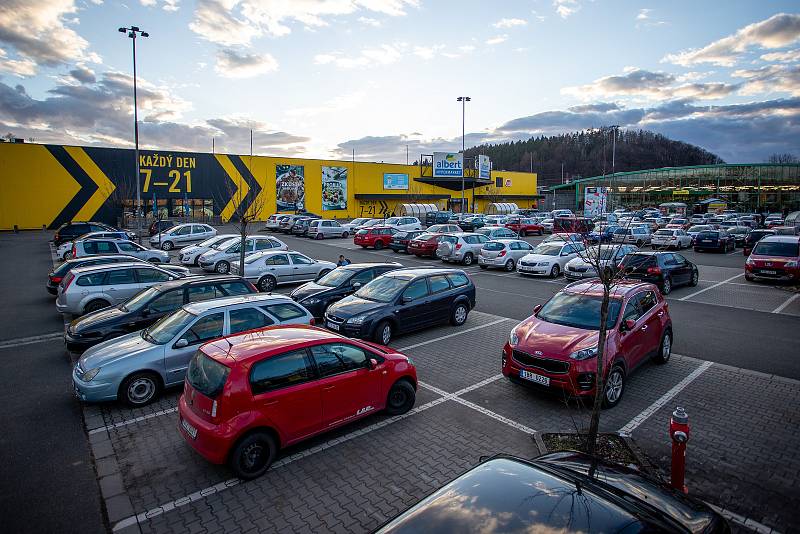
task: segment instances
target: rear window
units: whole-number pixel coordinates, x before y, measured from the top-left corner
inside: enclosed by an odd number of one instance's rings
[[[489,242],[485,244],[483,248],[490,251],[498,251],[502,250],[506,247],[503,243],[497,242]]]
[[[658,230],[655,234],[655,235],[660,236],[672,236],[674,231],[672,230]]]
[[[306,313],[296,305],[288,303],[279,303],[281,304],[276,304],[264,306],[262,308],[272,315],[276,317],[282,322],[306,316]]]
[[[713,231],[703,231],[698,233],[698,238],[708,238],[717,239],[719,236],[719,232]]]
[[[457,273],[449,274],[446,275],[453,287],[461,287],[465,286],[469,284],[469,280],[465,274]]]
[[[796,243],[761,241],[755,247],[752,252],[753,254],[758,255],[785,257],[796,257],[800,256],[800,245]]]
[[[187,379],[194,389],[206,396],[212,398],[217,397],[221,392],[227,380],[230,370],[229,368],[210,358],[198,350],[190,363],[187,373]]]
[[[656,264],[656,259],[654,255],[633,254],[629,254],[624,257],[621,265],[626,268],[636,269],[644,267],[652,266]]]

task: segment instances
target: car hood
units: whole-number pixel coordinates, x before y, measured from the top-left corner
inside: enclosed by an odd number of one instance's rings
[[[332,305],[328,308],[328,313],[344,319],[371,312],[385,307],[389,305],[388,303],[376,302],[368,300],[351,295]]]
[[[70,324],[70,329],[75,333],[79,334],[99,328],[118,321],[127,316],[127,313],[120,310],[118,306],[114,306],[89,313],[74,320]]]
[[[518,349],[538,356],[535,351],[540,351],[542,356],[548,358],[568,359],[570,354],[578,350],[596,346],[599,338],[599,331],[588,330],[546,322],[534,317],[531,321],[523,323],[516,328],[519,339]]]
[[[209,250],[209,248],[204,246],[203,247],[196,245],[190,245],[180,249],[180,253],[187,253],[192,254],[200,252],[200,253],[205,252]]]
[[[325,292],[329,290],[335,290],[335,288],[320,285],[314,282],[309,282],[302,285],[291,292],[290,296],[299,301],[305,298]]]
[[[200,259],[209,260],[213,260],[226,255],[225,251],[221,251],[216,249],[211,249],[201,254]]]
[[[549,261],[553,262],[557,261],[560,256],[553,256],[538,254],[527,254],[522,257],[520,261],[538,262],[542,262]]]
[[[97,367],[107,366],[125,358],[141,356],[150,352],[154,352],[163,353],[164,346],[153,344],[143,339],[140,332],[136,332],[104,342],[88,349],[80,359],[81,364],[84,370],[88,370]]]
[[[579,267],[584,267],[592,269],[594,268],[594,266],[580,257],[576,257],[569,261],[566,265],[578,268]],[[602,268],[607,265],[611,264],[611,260],[599,260],[598,262]]]
[[[749,259],[759,265],[767,263],[771,263],[773,265],[782,265],[790,261],[797,261],[797,258],[785,257],[779,256],[775,257],[751,255]]]

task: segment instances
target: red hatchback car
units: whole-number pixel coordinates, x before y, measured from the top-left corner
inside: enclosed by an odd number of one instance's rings
[[[415,255],[418,257],[427,256],[434,258],[438,255],[437,249],[439,242],[443,235],[438,233],[428,233],[426,232],[411,240],[406,247],[407,253]]]
[[[745,277],[748,281],[761,280],[772,280],[794,282],[800,281],[800,237],[787,235],[769,235],[759,240],[755,245],[745,264]]]
[[[364,248],[371,247],[378,250],[388,247],[392,240],[392,236],[398,231],[394,228],[385,226],[375,226],[358,230],[354,236],[354,244],[359,245]]]
[[[515,327],[503,349],[502,370],[504,375],[513,381],[560,391],[573,396],[586,397],[594,395],[595,387],[596,359],[603,288],[598,282],[587,281],[570,284],[556,294],[545,305],[534,307],[534,314]],[[623,396],[627,375],[650,358],[659,363],[666,363],[670,358],[672,343],[672,327],[667,304],[655,285],[634,281],[622,281],[612,290],[607,322],[607,341],[604,355],[606,380],[604,407],[614,407]]]
[[[389,348],[362,341],[353,340],[319,328],[293,326],[268,328],[239,334],[202,345],[190,363],[179,403],[179,429],[187,443],[210,462],[220,464],[227,462],[238,477],[249,480],[265,472],[276,457],[279,449],[385,409],[388,414],[395,415],[409,411],[414,406],[417,383],[416,369],[408,357]]]
[[[536,235],[541,236],[544,232],[544,227],[531,219],[515,217],[508,218],[503,226],[517,233],[519,236],[524,237],[528,235]]]

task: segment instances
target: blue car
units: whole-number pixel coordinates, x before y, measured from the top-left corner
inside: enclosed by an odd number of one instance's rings
[[[588,234],[586,240],[591,244],[595,244],[610,243],[612,240],[612,236],[615,230],[620,227],[617,225],[609,225],[600,228],[600,230],[596,230]]]

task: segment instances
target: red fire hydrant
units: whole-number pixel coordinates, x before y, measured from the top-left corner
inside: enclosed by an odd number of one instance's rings
[[[670,420],[669,431],[672,443],[671,484],[675,489],[688,493],[688,489],[685,485],[685,464],[686,444],[688,441],[690,432],[689,419],[685,410],[681,407],[677,407]]]

